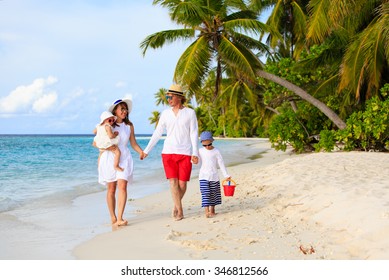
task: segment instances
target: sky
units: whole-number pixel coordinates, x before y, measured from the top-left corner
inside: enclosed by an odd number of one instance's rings
[[[190,42],[167,45],[163,49],[150,50],[143,56],[139,47],[141,41],[149,35],[159,31],[178,28],[170,21],[167,10],[159,6],[152,5],[153,0],[0,0],[0,134],[91,134],[99,120],[100,114],[119,98],[132,98],[134,107],[129,118],[134,124],[136,134],[148,134],[153,132],[154,127],[148,120],[154,110],[161,111],[164,107],[156,107],[154,94],[161,88],[168,88],[173,82],[173,75],[176,62]]]

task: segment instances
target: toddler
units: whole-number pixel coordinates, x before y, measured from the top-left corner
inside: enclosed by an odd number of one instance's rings
[[[114,148],[110,150],[114,153],[115,158],[114,159],[114,166],[115,170],[120,171],[125,170],[119,166],[120,158],[121,153],[118,147],[119,139],[118,132],[113,130],[112,124],[116,121],[116,118],[111,112],[105,111],[100,115],[100,123],[94,131],[96,135],[94,139],[95,145],[100,149],[106,149],[112,147]]]
[[[224,163],[223,159],[219,150],[212,145],[214,140],[211,132],[205,131],[200,134],[200,140],[203,148],[199,149],[199,154],[201,165],[199,173],[200,190],[202,197],[202,205],[205,209],[205,214],[206,218],[211,218],[216,215],[215,210],[215,206],[221,204],[221,194],[219,177],[218,172],[218,167],[222,170],[223,176],[227,179],[232,178],[227,173]]]

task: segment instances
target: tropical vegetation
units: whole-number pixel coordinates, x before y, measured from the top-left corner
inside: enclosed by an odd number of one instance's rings
[[[187,90],[189,99],[194,102],[200,130],[211,130],[216,135],[232,137],[268,137],[276,149],[284,150],[291,145],[295,151],[319,150],[330,151],[336,148],[385,151],[389,149],[389,120],[388,116],[389,84],[389,1],[385,0],[246,0],[154,0],[153,4],[166,8],[171,18],[180,28],[162,31],[149,35],[140,43],[144,56],[149,48],[156,49],[180,40],[187,41],[189,45],[177,62],[173,79]],[[157,103],[164,104],[164,89],[160,89],[156,94]],[[159,114],[154,111],[150,123],[157,123]],[[260,19],[264,14],[269,14],[265,22]]]

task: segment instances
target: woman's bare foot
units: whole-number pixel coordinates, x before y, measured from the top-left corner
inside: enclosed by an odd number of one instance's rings
[[[116,216],[112,216],[114,217],[111,217],[111,221],[112,225],[116,224],[117,220]]]
[[[122,221],[117,221],[116,224],[118,226],[124,226],[128,224],[128,221],[124,220],[120,220]]]
[[[176,208],[173,208],[172,213],[172,217],[175,218],[177,217],[178,211]]]
[[[184,217],[183,215],[178,215],[175,217],[175,221],[179,221],[185,218]]]

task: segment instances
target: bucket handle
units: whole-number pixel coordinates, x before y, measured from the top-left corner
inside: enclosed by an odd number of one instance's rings
[[[236,182],[234,180],[230,179],[226,179],[222,181],[222,185],[225,185],[224,182],[228,182],[228,186],[232,185],[236,186]]]

